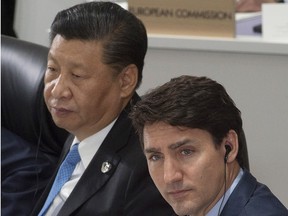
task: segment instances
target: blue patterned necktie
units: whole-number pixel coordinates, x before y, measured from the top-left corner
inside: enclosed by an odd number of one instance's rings
[[[57,175],[55,179],[52,187],[44,205],[41,211],[38,215],[39,216],[45,215],[55,197],[59,192],[64,184],[69,180],[74,170],[76,165],[80,160],[81,159],[78,150],[78,144],[74,144],[71,149],[62,163],[58,171]]]

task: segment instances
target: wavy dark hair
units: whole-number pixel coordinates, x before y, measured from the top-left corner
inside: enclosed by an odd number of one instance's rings
[[[191,128],[198,128],[207,131],[211,134],[216,147],[217,149],[231,128],[238,134],[239,148],[237,159],[241,167],[249,168],[246,141],[242,126],[241,112],[236,106],[234,102],[228,94],[223,86],[215,81],[206,77],[184,76],[180,76],[161,86],[154,89],[143,96],[141,101],[138,102],[134,107],[130,116],[134,126],[140,138],[140,142],[143,148],[143,132],[144,126],[158,122],[164,122],[170,125],[175,126]]]

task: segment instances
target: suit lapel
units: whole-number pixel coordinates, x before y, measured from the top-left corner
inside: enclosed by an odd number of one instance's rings
[[[227,202],[221,214],[221,216],[227,216],[225,215],[234,216],[238,216],[243,210],[255,190],[257,183],[256,179],[246,170],[244,170],[244,174],[242,178],[232,193]]]
[[[59,215],[70,215],[76,210],[100,189],[109,179],[113,174],[117,168],[120,161],[120,156],[116,153],[121,149],[126,146],[132,129],[131,121],[127,116],[130,109],[130,105],[128,105],[122,112],[115,124],[110,131],[97,152],[90,163],[72,192],[66,201],[59,213]],[[113,166],[108,172],[104,173],[101,170],[103,162],[107,162]],[[125,130],[122,129],[125,128]]]
[[[83,203],[97,192],[113,174],[117,167],[121,158],[116,155],[103,154],[99,152],[94,157],[72,192],[66,201],[58,215],[70,215],[82,205]],[[103,162],[109,162],[112,167],[108,172],[104,173],[100,170]]]

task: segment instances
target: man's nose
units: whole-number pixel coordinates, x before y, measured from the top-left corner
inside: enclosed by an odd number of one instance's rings
[[[165,183],[169,184],[172,183],[183,180],[182,179],[182,173],[180,165],[178,164],[176,160],[170,159],[166,159],[164,163],[164,179]]]
[[[58,99],[63,98],[69,98],[71,96],[71,92],[69,87],[69,83],[66,77],[61,74],[61,75],[58,76],[57,79],[54,80],[54,85],[52,87],[51,92],[52,96]]]

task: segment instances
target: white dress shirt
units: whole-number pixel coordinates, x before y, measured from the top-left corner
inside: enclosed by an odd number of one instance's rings
[[[72,174],[70,179],[64,184],[60,191],[54,199],[51,205],[46,214],[48,216],[56,216],[73,190],[79,180],[87,167],[98,150],[102,143],[114,124],[116,120],[116,119],[100,131],[93,135],[87,138],[80,142],[80,144],[79,140],[75,137],[70,148],[77,143],[79,144],[78,150],[81,158],[80,162],[77,164]]]

